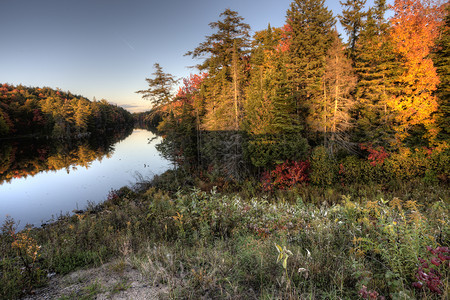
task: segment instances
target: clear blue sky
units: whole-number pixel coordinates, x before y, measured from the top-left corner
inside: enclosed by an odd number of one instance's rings
[[[99,100],[104,98],[131,111],[142,111],[150,108],[150,103],[134,92],[146,88],[145,78],[151,76],[154,62],[159,62],[165,71],[179,78],[189,75],[193,70],[186,67],[197,64],[192,58],[183,56],[187,51],[192,50],[211,33],[208,24],[219,19],[219,14],[226,8],[236,10],[255,31],[266,28],[268,23],[276,27],[282,26],[285,21],[286,11],[292,1],[288,0],[143,0],[2,0],[0,8],[0,27],[2,31],[2,38],[0,44],[0,83],[21,84],[28,86],[46,86],[60,89],[84,96],[92,100],[94,96]],[[339,1],[327,0],[326,3],[336,16],[341,11]],[[373,0],[368,0],[367,4],[372,6]]]

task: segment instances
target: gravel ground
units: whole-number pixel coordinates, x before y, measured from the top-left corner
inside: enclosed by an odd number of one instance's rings
[[[167,287],[157,284],[153,284],[151,278],[145,278],[140,271],[132,267],[129,263],[122,261],[116,261],[105,264],[100,267],[85,270],[81,270],[62,276],[53,276],[46,287],[35,290],[32,294],[22,298],[23,300],[40,299],[140,299],[156,299],[167,298],[168,291]]]

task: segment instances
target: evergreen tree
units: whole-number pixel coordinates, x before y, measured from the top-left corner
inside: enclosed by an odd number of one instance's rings
[[[288,46],[289,62],[288,76],[290,83],[291,92],[296,109],[296,113],[302,118],[302,122],[305,122],[305,114],[306,119],[307,131],[317,132],[323,129],[315,126],[317,116],[313,113],[321,106],[323,91],[323,77],[325,69],[325,60],[327,52],[332,42],[333,38],[332,32],[335,21],[332,13],[328,8],[324,6],[324,0],[296,0],[291,3],[290,9],[287,12],[287,24],[290,30],[289,35],[289,42]]]
[[[177,168],[181,168],[185,170],[191,170],[189,169],[197,163],[197,143],[195,131],[195,118],[192,106],[190,103],[186,103],[181,106],[176,108],[170,112],[158,126],[158,130],[164,133],[164,139],[157,147],[163,156],[165,158],[172,162],[173,165]]]
[[[177,82],[174,76],[169,73],[165,73],[162,68],[158,63],[154,63],[155,72],[151,74],[155,77],[153,78],[145,78],[149,86],[148,90],[140,90],[135,93],[142,94],[142,98],[150,100],[153,105],[153,109],[158,110],[169,107],[173,99],[173,90],[174,86]]]
[[[447,3],[441,7],[445,13],[445,22],[441,27],[439,37],[436,43],[436,49],[433,55],[433,59],[435,67],[441,83],[437,86],[436,95],[438,98],[438,102],[439,106],[437,114],[437,121],[441,131],[441,138],[448,140],[450,139],[450,66],[450,5]]]
[[[239,16],[237,12],[227,9],[220,14],[221,20],[208,24],[213,29],[217,31],[213,34],[206,37],[206,41],[202,43],[192,51],[185,53],[195,58],[200,58],[204,61],[196,66],[201,71],[207,71],[209,76],[204,83],[206,88],[207,98],[211,100],[206,103],[206,113],[205,117],[204,128],[208,130],[238,130],[240,127],[242,104],[242,92],[244,80],[243,68],[247,63],[246,54],[248,54],[250,45],[249,38],[250,26],[243,22],[243,18]]]
[[[355,45],[359,37],[360,30],[363,26],[364,20],[366,14],[363,10],[366,0],[347,0],[344,2],[340,1],[341,6],[343,6],[342,16],[338,16],[341,24],[348,35],[348,42],[350,53],[350,58],[353,59],[354,57]]]
[[[293,95],[290,88],[287,67],[288,56],[287,49],[289,27],[271,29],[270,25],[267,30],[256,32],[254,39],[254,48],[252,54],[249,84],[247,89],[245,107],[246,124],[245,128],[251,134],[247,149],[248,155],[254,166],[267,168],[279,163],[302,158],[308,147],[306,140],[302,136],[302,126],[300,126]]]
[[[83,133],[87,131],[88,120],[90,113],[91,115],[90,106],[88,100],[82,99],[78,99],[74,98],[72,101],[74,108],[74,119],[76,130],[79,133]]]
[[[283,72],[286,73],[286,69],[281,62],[280,64],[282,53],[275,51],[281,37],[281,29],[273,28],[269,25],[267,29],[255,33],[250,63],[249,82],[246,91],[246,95],[244,104],[245,122],[244,129],[252,134],[258,135],[263,134],[275,134],[274,122],[275,112],[274,99],[276,96],[278,87],[277,82]]]
[[[393,45],[389,38],[389,24],[384,16],[387,9],[386,0],[376,0],[374,7],[370,8],[367,14],[367,19],[360,33],[360,35],[355,47],[354,64],[358,80],[355,93],[356,105],[354,112],[356,120],[356,125],[354,129],[354,141],[361,143],[368,142],[385,146],[385,147],[394,142],[393,115],[387,104],[387,100],[392,96],[395,91],[394,79],[396,78],[401,70],[394,54]]]

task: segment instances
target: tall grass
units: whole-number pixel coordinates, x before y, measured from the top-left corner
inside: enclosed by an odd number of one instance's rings
[[[65,274],[79,268],[100,265],[113,258],[125,258],[143,273],[151,285],[165,285],[168,298],[266,299],[371,298],[414,298],[443,299],[449,292],[449,261],[445,261],[439,266],[440,284],[437,292],[423,286],[415,288],[421,260],[429,258],[427,247],[448,247],[450,232],[450,207],[447,188],[419,186],[412,188],[406,185],[388,193],[379,187],[330,187],[323,189],[312,187],[299,187],[293,190],[266,194],[243,190],[238,193],[205,192],[195,188],[170,194],[153,186],[139,192],[124,188],[111,193],[103,204],[88,208],[84,213],[65,217],[43,228],[29,228],[19,233],[15,233],[13,220],[8,220],[3,226],[0,241],[0,298],[14,299],[45,283],[49,273]],[[289,255],[285,264],[279,261],[280,249]]]

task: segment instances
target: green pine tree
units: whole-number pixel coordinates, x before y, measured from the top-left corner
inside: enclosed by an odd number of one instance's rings
[[[450,5],[447,4],[445,8],[445,22],[440,29],[440,36],[436,43],[436,50],[433,55],[433,59],[440,81],[436,94],[438,98],[439,107],[437,119],[438,124],[441,129],[440,136],[441,139],[450,140],[450,61]]]
[[[317,116],[313,113],[321,106],[323,93],[323,77],[325,70],[325,59],[329,48],[333,40],[333,35],[332,33],[335,22],[332,11],[325,7],[325,0],[297,0],[292,2],[290,8],[287,12],[287,24],[290,28],[289,47],[288,51],[289,56],[288,63],[288,77],[291,91],[297,114],[303,123],[307,125],[306,130],[309,132],[318,132],[323,129],[315,126]],[[309,138],[315,138],[313,135]]]
[[[283,69],[283,65],[279,63],[281,59],[281,54],[275,50],[279,42],[281,34],[281,29],[274,29],[269,25],[267,29],[255,33],[252,52],[251,55],[249,77],[248,84],[245,92],[244,111],[245,118],[244,121],[244,129],[251,134],[272,134],[276,133],[274,127],[274,101],[277,91],[277,81]]]
[[[140,90],[135,93],[142,94],[142,98],[149,100],[152,104],[154,110],[160,110],[170,105],[173,100],[173,89],[177,81],[175,77],[169,73],[165,73],[159,63],[154,63],[155,72],[151,74],[155,77],[153,78],[145,78],[149,86],[148,90]]]
[[[347,0],[344,2],[340,1],[341,6],[343,7],[342,14],[339,18],[341,24],[348,35],[348,42],[350,53],[350,58],[353,59],[354,58],[355,46],[358,39],[360,31],[363,26],[366,14],[363,10],[366,0]]]
[[[286,37],[287,30],[278,28],[272,29],[269,25],[268,29],[256,33],[254,39],[254,47],[252,52],[250,76],[248,87],[246,91],[245,114],[245,127],[251,136],[247,148],[247,154],[254,166],[268,168],[287,160],[301,159],[308,148],[307,142],[303,135],[291,89],[286,65],[289,57],[285,47],[283,49],[283,41]]]
[[[204,129],[211,130],[239,130],[242,117],[243,88],[245,80],[243,69],[247,61],[246,56],[249,52],[250,46],[250,26],[242,21],[244,20],[237,12],[227,9],[220,14],[221,20],[208,24],[213,29],[217,31],[211,35],[206,37],[206,41],[202,43],[192,51],[185,53],[194,58],[204,59],[197,67],[201,71],[207,71],[210,76],[204,81],[206,97],[210,100],[206,102],[206,112],[205,116]]]
[[[399,65],[394,56],[393,47],[388,38],[389,25],[384,16],[387,9],[386,0],[376,0],[373,8],[369,9],[367,15],[367,19],[361,30],[358,41],[355,46],[354,61],[355,70],[358,77],[358,82],[356,87],[355,96],[357,102],[354,112],[354,116],[356,119],[356,125],[354,129],[354,141],[361,143],[366,142],[372,142],[379,145],[388,146],[394,141],[394,133],[392,127],[393,117],[387,106],[387,101],[395,91],[394,79],[401,72]]]

